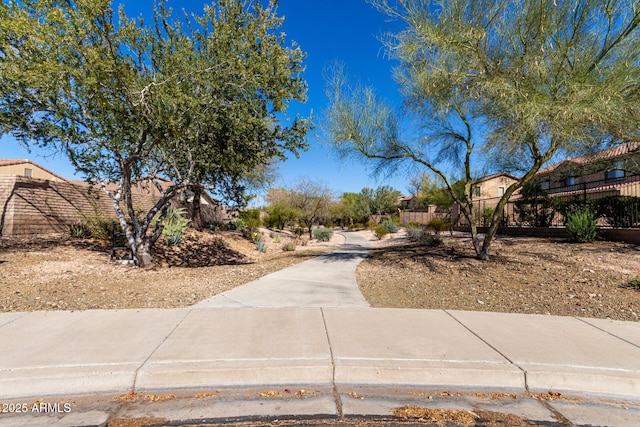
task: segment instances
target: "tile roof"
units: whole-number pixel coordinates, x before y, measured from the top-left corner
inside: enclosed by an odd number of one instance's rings
[[[505,172],[501,172],[495,174],[479,178],[473,181],[474,183],[478,183],[486,181],[503,176],[517,181],[519,178],[511,174]]]
[[[544,174],[552,172],[559,168],[561,166],[567,164],[582,165],[592,163],[603,160],[611,159],[623,156],[630,153],[637,152],[640,154],[640,140],[623,145],[612,147],[608,149],[570,159],[565,160],[546,167],[539,170],[537,174]]]

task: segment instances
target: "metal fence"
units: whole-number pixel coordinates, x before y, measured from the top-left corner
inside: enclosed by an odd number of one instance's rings
[[[503,211],[502,225],[508,227],[563,227],[566,223],[566,213],[578,207],[586,205],[590,206],[596,214],[598,223],[602,227],[621,228],[640,228],[640,175],[628,175],[621,178],[615,179],[585,182],[572,185],[557,186],[546,189],[539,194],[529,194],[526,198],[519,195],[513,198],[508,202]],[[500,199],[496,197],[476,201],[476,226],[487,226],[492,214]],[[460,224],[464,226],[466,221],[461,219]]]

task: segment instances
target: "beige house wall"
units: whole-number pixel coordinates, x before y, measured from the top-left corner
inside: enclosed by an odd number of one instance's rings
[[[8,165],[0,165],[0,176],[18,176],[27,177],[27,169],[31,170],[31,176],[32,178],[48,180],[55,181],[61,181],[61,179],[55,175],[48,171],[43,169],[36,164],[28,162],[23,163]]]
[[[474,184],[472,191],[472,194],[474,202],[483,201],[487,201],[486,207],[495,207],[502,196],[499,191],[500,187],[505,192],[508,187],[517,180],[504,175],[500,175]],[[478,197],[476,188],[480,188],[480,194]]]

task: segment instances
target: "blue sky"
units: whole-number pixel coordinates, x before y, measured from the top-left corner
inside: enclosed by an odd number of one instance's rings
[[[317,122],[326,106],[323,73],[324,68],[335,60],[344,62],[353,77],[376,87],[380,95],[399,105],[398,90],[392,78],[393,62],[386,57],[378,37],[394,23],[363,0],[280,0],[279,14],[285,16],[283,30],[287,35],[287,41],[295,40],[307,54],[305,78],[309,86],[307,103],[303,105],[293,105],[290,111],[291,116],[297,113],[307,116],[312,110]],[[318,179],[339,194],[343,192],[357,192],[365,186],[374,187],[386,183],[407,194],[407,177],[402,175],[377,178],[372,176],[364,164],[352,162],[344,163],[336,159],[314,131],[308,137],[311,148],[297,159],[293,156],[280,165],[280,177],[276,185],[287,186],[302,178]],[[10,137],[4,136],[0,142],[0,158],[27,158],[48,168],[66,178],[81,178],[74,175],[74,169],[62,155],[52,155],[35,147],[29,152]],[[123,3],[128,16],[150,13],[152,2],[128,1],[120,2],[116,0],[114,4]],[[168,4],[176,10],[184,9],[201,14],[205,1],[183,1],[169,0]]]

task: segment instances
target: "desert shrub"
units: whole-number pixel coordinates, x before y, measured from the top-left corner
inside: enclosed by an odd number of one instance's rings
[[[369,220],[366,225],[367,229],[373,232],[377,226],[377,225],[374,221],[370,220]]]
[[[246,235],[247,239],[248,238],[255,244],[262,241],[262,235],[261,233],[257,231],[254,231],[247,234]],[[245,233],[247,230],[249,229],[245,229]]]
[[[567,220],[567,229],[572,241],[582,243],[587,242],[591,242],[597,238],[597,226],[594,211],[587,207],[584,207],[568,213]]]
[[[281,242],[281,240],[279,236],[277,236],[273,237],[274,244],[275,242],[276,244]]]
[[[180,234],[175,234],[166,237],[166,244],[169,246],[179,246],[182,241],[182,235]]]
[[[235,218],[228,223],[227,228],[230,230],[237,230],[242,231],[246,229],[247,228],[243,219],[239,218]]]
[[[264,242],[262,241],[257,241],[256,244],[256,250],[257,250],[262,253],[265,253],[266,251],[266,246]]]
[[[97,215],[95,216],[85,216],[85,220],[92,238],[105,241],[109,241],[111,237],[113,225],[113,220],[102,217]]]
[[[448,222],[441,218],[433,218],[428,222],[427,227],[433,230],[435,234],[440,234],[438,233],[443,232],[450,229],[450,225]]]
[[[69,230],[71,237],[79,239],[84,239],[90,237],[91,235],[88,225],[84,223],[76,223],[70,225]]]
[[[396,223],[399,227],[401,224],[401,220],[399,216],[392,216],[389,220],[392,222]]]
[[[486,226],[487,226],[491,223],[495,210],[494,208],[484,208],[482,212],[482,224]]]
[[[162,233],[166,238],[167,245],[179,245],[181,242],[183,233],[186,231],[189,226],[190,220],[184,217],[183,216],[187,210],[183,208],[169,208],[165,217],[162,222],[163,228]]]
[[[260,211],[259,209],[248,209],[250,210],[240,211],[239,218],[243,221],[247,228],[254,230],[261,226]]]
[[[268,228],[276,228],[280,230],[284,230],[285,226],[296,218],[296,210],[279,205],[269,206],[270,207],[265,208],[267,215],[263,222],[264,226]]]
[[[212,246],[217,249],[220,250],[224,249],[227,247],[226,243],[223,238],[219,237],[215,237],[212,241]]]
[[[361,229],[363,228],[363,224],[358,222],[353,224],[354,228],[354,229],[358,230],[356,229]]]
[[[313,233],[315,239],[319,241],[323,241],[327,242],[330,241],[333,235],[333,230],[328,228],[322,227],[315,229]]]
[[[414,221],[407,223],[406,229],[407,228],[422,228],[422,224],[418,222]]]
[[[292,231],[296,236],[301,236],[305,234],[306,232],[304,228],[300,226],[299,227],[295,227]]]
[[[431,247],[436,247],[442,244],[442,241],[438,235],[424,234],[420,240],[420,242],[424,245]]]
[[[386,220],[381,224],[388,232],[389,233],[394,233],[398,232],[400,228],[399,224],[391,220]]]
[[[406,228],[407,234],[407,238],[409,241],[416,242],[420,240],[423,236],[424,235],[424,231],[422,227],[417,227],[413,226],[415,227],[410,227]]]
[[[638,290],[640,290],[640,276],[634,276],[634,277],[630,279],[624,283],[618,286],[624,288]]]
[[[378,225],[374,230],[374,235],[380,240],[389,233],[389,232],[385,226],[383,225]]]
[[[567,225],[568,220],[570,213],[585,209],[589,209],[595,212],[595,208],[592,200],[587,199],[587,200],[580,196],[575,196],[568,199],[562,199],[555,197],[551,199],[551,204],[556,211],[561,214],[564,218],[564,225]]]
[[[515,211],[518,216],[518,220],[519,224],[535,227],[547,227],[551,225],[557,209],[554,205],[554,200],[548,196],[548,192],[542,189],[540,182],[535,181],[527,183],[521,190],[521,197],[514,202]]]
[[[219,231],[225,228],[225,227],[222,223],[218,222],[213,222],[208,224],[208,228],[213,231]]]
[[[296,242],[292,241],[286,242],[288,243],[283,244],[282,249],[284,251],[295,251],[296,247]]]
[[[309,241],[309,237],[305,235],[303,235],[296,239],[296,244],[298,244],[301,246],[307,246]]]

